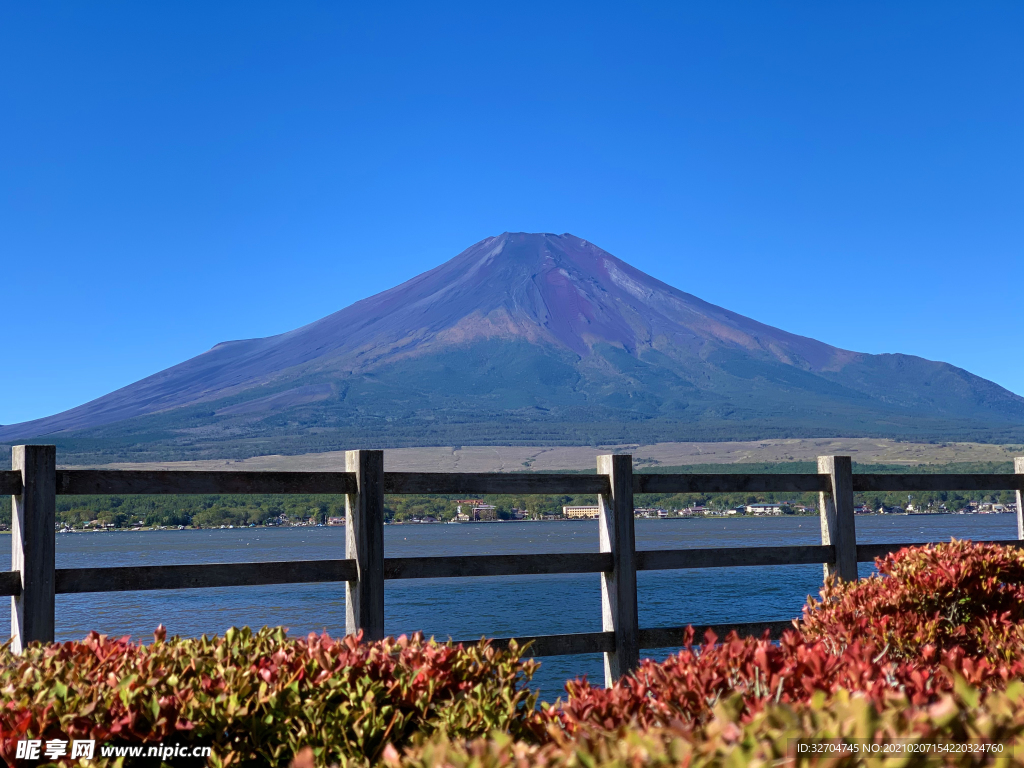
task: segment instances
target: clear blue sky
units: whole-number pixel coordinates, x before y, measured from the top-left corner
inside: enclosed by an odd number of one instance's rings
[[[869,352],[904,352],[949,361],[1024,395],[1024,3],[929,2],[715,2],[651,5],[485,3],[404,5],[327,3],[4,3],[0,8],[0,283],[3,289],[4,362],[0,382],[0,424],[21,421],[72,407],[202,352],[222,340],[269,335],[297,327],[424,271],[486,236],[509,231],[572,232],[688,292],[770,324],[845,348]]]

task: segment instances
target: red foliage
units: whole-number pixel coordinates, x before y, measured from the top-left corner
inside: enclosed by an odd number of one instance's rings
[[[746,717],[760,711],[768,702],[807,702],[817,690],[830,694],[839,689],[863,692],[879,705],[894,691],[904,692],[914,704],[922,705],[933,701],[939,693],[952,690],[954,671],[982,688],[1003,685],[1007,679],[1024,673],[1024,664],[998,665],[965,657],[960,650],[945,652],[940,659],[934,651],[930,662],[893,661],[884,658],[872,644],[855,642],[837,654],[821,641],[806,642],[796,631],[788,631],[777,646],[767,639],[740,638],[733,632],[721,644],[713,633],[707,634],[702,647],[694,647],[690,636],[688,647],[660,663],[645,659],[638,670],[609,689],[592,687],[585,679],[567,683],[568,699],[557,714],[569,729],[584,723],[609,729],[634,722],[642,727],[704,723],[720,699],[740,692]]]
[[[801,628],[804,637],[828,642],[837,650],[856,641],[871,641],[895,658],[917,658],[928,646],[942,649],[961,648],[968,655],[1010,662],[1020,658],[1024,645],[1024,549],[954,540],[944,545],[906,548],[875,561],[880,575],[852,583],[829,581],[822,591],[822,601],[811,600],[805,608]]]
[[[567,683],[568,701],[547,713],[571,730],[583,724],[610,729],[634,722],[642,727],[692,725],[706,722],[718,700],[735,692],[742,694],[743,716],[749,718],[769,702],[806,703],[817,690],[830,694],[839,689],[862,692],[878,705],[894,692],[905,693],[914,705],[931,704],[940,693],[952,690],[956,675],[983,691],[1003,687],[1009,679],[1024,677],[1024,552],[1003,547],[954,541],[950,544],[904,550],[876,562],[882,575],[850,584],[828,582],[821,597],[805,610],[804,619],[776,645],[766,637],[741,639],[732,633],[722,643],[710,632],[700,647],[695,646],[691,628],[683,650],[662,662],[645,660],[636,672],[607,689],[593,687],[584,679]]]

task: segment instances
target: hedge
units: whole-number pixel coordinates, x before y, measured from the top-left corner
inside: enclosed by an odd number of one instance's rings
[[[386,766],[477,768],[536,765],[567,766],[758,765],[785,759],[796,738],[857,736],[881,743],[896,739],[993,742],[1010,747],[1024,742],[1024,638],[1021,633],[1024,580],[1024,553],[1016,549],[954,541],[949,544],[905,550],[877,561],[879,575],[849,585],[830,581],[778,644],[763,638],[687,637],[684,649],[660,662],[649,660],[607,690],[582,679],[567,682],[565,700],[540,707],[528,684],[538,664],[520,657],[523,649],[496,650],[485,643],[467,647],[434,643],[417,635],[373,643],[316,635],[291,640],[282,629],[229,630],[223,638],[167,639],[160,629],[149,646],[92,634],[80,642],[31,646],[21,657],[0,649],[0,756],[13,765],[18,739],[90,739],[113,744],[175,742],[211,745],[211,765]],[[1007,752],[946,755],[939,761],[963,766],[1008,761]],[[867,764],[880,758],[860,755],[829,764]]]

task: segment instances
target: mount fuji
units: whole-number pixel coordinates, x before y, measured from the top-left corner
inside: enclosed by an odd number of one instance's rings
[[[481,241],[447,262],[404,283],[296,330],[270,337],[220,343],[203,354],[88,403],[48,418],[0,427],[2,444],[25,440],[57,442],[67,460],[229,457],[377,446],[479,444],[574,444],[833,436],[871,436],[933,440],[1018,441],[1024,433],[1024,398],[952,365],[903,354],[875,355],[853,352],[767,326],[665,284],[586,241],[571,235],[507,233]]]

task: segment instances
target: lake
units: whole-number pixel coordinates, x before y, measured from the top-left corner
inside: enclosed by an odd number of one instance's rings
[[[285,625],[296,636],[323,630],[339,637],[345,628],[345,591],[343,583],[69,595],[57,595],[56,639],[79,639],[91,630],[148,640],[161,622],[171,635],[222,634],[229,626]],[[600,586],[598,574],[387,581],[385,595],[385,627],[389,635],[422,631],[443,639],[601,631]],[[56,555],[59,568],[344,558],[344,527],[280,528],[58,534]],[[817,594],[823,577],[821,565],[806,565],[649,572],[638,573],[640,627],[787,619],[798,616],[808,594]],[[395,525],[385,527],[385,555],[393,557],[598,551],[597,521],[461,524]],[[636,520],[637,549],[653,549],[795,545],[821,543],[817,517],[744,518]],[[858,542],[944,541],[950,538],[1009,539],[1017,537],[1015,515],[862,516],[857,518]],[[585,674],[598,683],[604,679],[600,655],[545,657],[535,683],[547,701],[556,699],[566,678]],[[10,556],[6,538],[0,538],[0,568],[10,569]],[[670,649],[648,650],[645,655],[663,659]],[[873,572],[871,565],[861,565],[861,576]]]

